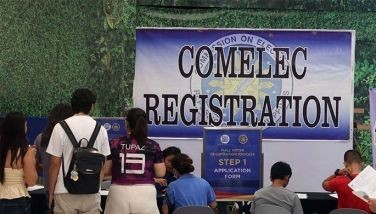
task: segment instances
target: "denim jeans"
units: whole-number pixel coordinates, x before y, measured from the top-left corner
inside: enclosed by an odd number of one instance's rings
[[[0,199],[0,213],[3,214],[31,214],[31,206],[30,199],[27,197],[21,197],[23,198],[11,199]]]

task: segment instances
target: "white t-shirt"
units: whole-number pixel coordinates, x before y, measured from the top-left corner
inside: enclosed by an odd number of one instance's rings
[[[62,153],[64,156],[64,163],[65,173],[67,173],[71,160],[73,151],[73,147],[68,137],[63,129],[59,123],[55,125],[55,126],[51,135],[50,141],[46,152],[54,156],[58,157],[62,157]],[[94,130],[96,123],[94,119],[87,115],[75,115],[65,120],[72,132],[78,142],[80,139],[85,138],[89,140]],[[107,156],[111,153],[108,138],[107,132],[102,125],[93,147],[97,149],[102,155]],[[61,165],[55,188],[55,194],[68,193],[68,192],[64,185],[63,178],[62,167]]]

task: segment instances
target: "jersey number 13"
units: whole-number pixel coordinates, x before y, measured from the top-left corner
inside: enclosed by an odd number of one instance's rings
[[[121,163],[121,173],[132,174],[142,174],[144,173],[145,163],[145,154],[128,153],[125,155],[124,153],[120,153]],[[125,169],[125,163],[130,164],[139,164],[141,165],[141,169],[136,170],[130,169]]]

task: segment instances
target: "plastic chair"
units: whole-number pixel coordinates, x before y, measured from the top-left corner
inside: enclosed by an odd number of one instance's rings
[[[215,214],[215,213],[210,207],[206,206],[187,206],[185,207],[180,207],[174,210],[173,213],[174,214]]]
[[[269,204],[258,204],[255,208],[255,213],[258,214],[291,214],[291,212],[285,208],[283,207],[278,206]]]
[[[334,210],[333,210],[328,214],[367,214],[367,212],[363,210],[351,208],[339,208]]]

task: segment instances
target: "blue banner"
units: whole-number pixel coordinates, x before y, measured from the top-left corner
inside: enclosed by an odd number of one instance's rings
[[[203,176],[211,185],[214,189],[217,195],[223,196],[240,195],[247,195],[252,194],[260,188],[262,184],[261,139],[261,129],[241,128],[243,127],[223,128],[220,127],[216,128],[204,128],[204,159]]]
[[[108,134],[109,140],[125,135],[125,119],[123,118],[100,117],[99,117],[97,118],[93,118],[97,121],[106,129]],[[45,117],[28,117],[27,120],[27,128],[28,126],[27,134],[29,141],[30,144],[34,144],[33,143],[38,135],[43,131],[47,123],[47,118]]]
[[[107,131],[108,136],[109,140],[113,140],[112,139],[121,137],[126,135],[125,120],[125,118],[121,118],[105,117],[95,117],[97,118],[93,118],[102,125]]]
[[[26,119],[27,123],[27,136],[30,144],[34,144],[34,142],[36,138],[44,129],[47,123],[47,117],[29,117]]]
[[[172,137],[201,138],[203,127],[241,126],[262,128],[264,139],[313,140],[351,140],[353,113],[353,91],[355,31],[307,30],[267,30],[245,29],[196,29],[170,28],[166,29],[148,28],[139,28],[136,32],[136,66],[133,96],[135,106],[145,109],[149,119],[150,135],[154,137]]]

